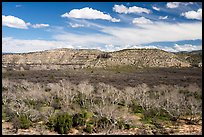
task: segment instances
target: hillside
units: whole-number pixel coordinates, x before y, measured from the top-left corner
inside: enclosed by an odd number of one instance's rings
[[[17,70],[34,69],[32,70],[41,69],[53,69],[76,68],[99,68],[119,66],[135,66],[139,68],[146,67],[188,67],[191,65],[187,61],[180,59],[177,55],[157,49],[129,49],[112,52],[103,52],[99,50],[85,49],[67,49],[63,48],[63,49],[48,50],[46,51],[29,53],[13,54],[3,54],[2,57],[3,68],[9,70],[13,69]]]
[[[187,60],[191,65],[192,66],[196,67],[201,66],[202,66],[202,50],[195,50],[197,51],[185,52],[181,52],[175,53],[178,57],[184,60]]]

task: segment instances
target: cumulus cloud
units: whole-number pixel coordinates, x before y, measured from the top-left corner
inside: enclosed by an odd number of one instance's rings
[[[159,20],[160,19],[164,20],[168,18],[168,16],[159,16]]]
[[[145,8],[135,6],[131,7],[129,7],[129,8],[123,5],[114,5],[113,10],[114,11],[118,13],[126,13],[124,14],[133,13],[145,13],[149,14],[150,12],[150,10]]]
[[[201,8],[196,11],[190,11],[182,13],[181,16],[183,16],[187,18],[188,19],[193,19],[202,20],[202,9]]]
[[[150,20],[144,17],[140,17],[138,18],[134,18],[132,22],[134,24],[150,24],[154,23]]]
[[[76,24],[70,23],[68,24],[73,28],[85,27],[84,26],[83,24],[79,24],[75,23]]]
[[[157,11],[160,11],[160,8],[153,6],[152,7],[153,9]]]
[[[28,29],[29,26],[35,28],[40,28],[49,27],[49,24],[32,24],[29,22],[26,23],[25,21],[19,18],[14,16],[10,16],[10,15],[8,16],[2,15],[2,25],[5,26],[13,28],[24,29]]]
[[[14,16],[9,16],[11,15],[8,16],[2,15],[2,25],[5,26],[13,28],[24,29],[28,29],[27,25],[25,21],[19,18]]]
[[[120,19],[117,19],[112,17],[108,14],[106,14],[100,11],[87,7],[80,9],[74,9],[69,12],[70,13],[66,13],[62,15],[60,16],[62,17],[75,18],[84,19],[97,19],[108,20],[114,22],[120,22]]]
[[[166,8],[178,8],[180,4],[180,2],[168,2],[166,6],[168,7]]]
[[[49,27],[49,24],[35,24],[30,26],[34,27],[32,28],[42,28]]]

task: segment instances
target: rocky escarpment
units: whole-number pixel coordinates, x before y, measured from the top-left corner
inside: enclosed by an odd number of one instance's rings
[[[2,54],[2,68],[5,70],[18,70],[41,69],[59,69],[74,68],[72,69],[79,68],[93,68],[97,67],[97,68],[113,66],[122,66],[129,65],[139,67],[189,67],[191,64],[186,61],[179,59],[177,55],[157,49],[130,49],[113,52],[103,52],[99,50],[85,49],[54,49],[56,50],[51,50],[39,52],[30,53],[14,54]]]

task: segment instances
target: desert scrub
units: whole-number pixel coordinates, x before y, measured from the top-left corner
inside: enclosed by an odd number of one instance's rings
[[[2,111],[2,120],[6,120],[7,119],[6,114],[6,113]]]
[[[28,106],[30,107],[28,108],[32,108],[38,110],[45,105],[45,101],[44,103],[43,100],[38,99],[40,100],[26,99],[24,99],[25,104]]]
[[[103,117],[99,119],[96,124],[97,126],[97,128],[101,129],[105,129],[109,127],[111,124],[111,120],[107,119],[109,118]]]
[[[12,120],[12,124],[15,130],[16,128],[16,130],[19,129],[28,129],[32,124],[32,123],[28,117],[29,116],[27,116],[23,114],[18,115],[20,116],[15,116]]]
[[[51,88],[46,87],[45,90],[45,92],[50,92],[51,90]]]
[[[132,126],[128,123],[123,120],[118,120],[117,123],[118,128],[123,130],[124,129],[128,129],[129,130]]]
[[[71,116],[67,113],[61,113],[63,114],[59,114],[53,117],[51,117],[49,118],[49,122],[47,123],[48,127],[52,130],[54,129],[54,131],[58,132],[60,134],[67,134],[72,126],[73,122],[72,121],[72,116]]]
[[[87,112],[81,112],[83,113],[78,113],[73,116],[73,125],[74,127],[79,126],[84,126],[86,122],[87,118]]]
[[[2,91],[8,91],[8,87],[2,86]]]
[[[85,132],[89,133],[93,133],[93,125],[89,124],[88,123],[84,129]]]
[[[143,115],[141,121],[143,121],[145,123],[153,124],[154,126],[155,122],[153,121],[168,121],[172,118],[165,110],[161,109],[149,109],[151,110],[147,110],[143,112]]]
[[[55,109],[61,109],[61,98],[60,98],[56,96],[55,96],[52,102],[51,103],[51,107],[53,107]]]
[[[131,105],[130,103],[128,107],[132,110],[131,111],[134,113],[144,113],[144,111],[142,107],[142,106],[139,105],[138,102],[137,102],[134,100],[132,100]]]
[[[7,105],[3,106],[2,107],[2,118],[5,118],[6,121],[11,122],[14,117],[15,117],[16,113],[13,111],[12,111],[11,107],[10,109]]]

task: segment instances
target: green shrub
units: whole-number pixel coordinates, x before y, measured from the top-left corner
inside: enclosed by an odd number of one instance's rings
[[[76,126],[84,126],[86,122],[87,117],[87,113],[86,112],[84,113],[78,113],[73,116],[73,124],[74,128]]]
[[[70,129],[71,128],[73,123],[72,121],[72,117],[67,113],[62,113],[64,114],[58,114],[57,116],[49,118],[49,120],[48,124],[47,124],[50,129],[54,129],[54,131],[58,132],[60,134],[67,134]]]
[[[2,112],[2,120],[6,120],[6,113],[4,112]]]
[[[93,128],[91,124],[87,124],[84,130],[85,132],[89,133],[93,133]]]
[[[14,118],[16,114],[12,109],[7,106],[6,105],[4,110],[6,117],[6,121],[7,121],[11,122],[13,118]]]
[[[103,129],[104,129],[110,126],[111,125],[111,121],[105,117],[103,117],[97,121],[97,127]]]
[[[51,108],[52,107],[55,109],[61,109],[61,105],[60,98],[57,97],[56,96],[51,104]]]
[[[143,106],[137,105],[139,104],[135,101],[132,101],[132,102],[129,106],[131,109],[133,113],[144,113],[144,111],[142,107]]]
[[[54,116],[50,116],[52,117],[49,117],[48,121],[46,125],[47,125],[49,129],[53,131],[55,126],[57,122],[57,118]]]
[[[20,129],[18,128],[23,129],[28,129],[31,125],[32,124],[29,118],[28,117],[28,116],[22,114],[18,116],[15,116],[12,120],[13,127],[16,129]]]
[[[152,121],[157,120],[168,121],[172,119],[172,115],[171,117],[165,110],[161,109],[151,109],[147,111],[144,111],[143,115],[144,114],[141,120],[146,123],[154,124],[154,122]]]
[[[123,120],[119,120],[117,123],[118,128],[120,129],[124,129],[124,126],[125,124]]]
[[[121,129],[130,129],[131,127],[131,125],[127,123],[126,124],[123,120],[119,120],[117,123],[118,128]]]
[[[129,130],[131,127],[131,125],[127,123],[124,125],[124,128]]]
[[[196,92],[194,94],[194,98],[199,100],[200,98],[202,101],[202,94],[200,94]]]
[[[39,100],[27,99],[22,100],[26,103],[25,104],[34,109],[40,110],[39,109],[46,103],[42,100]]]

